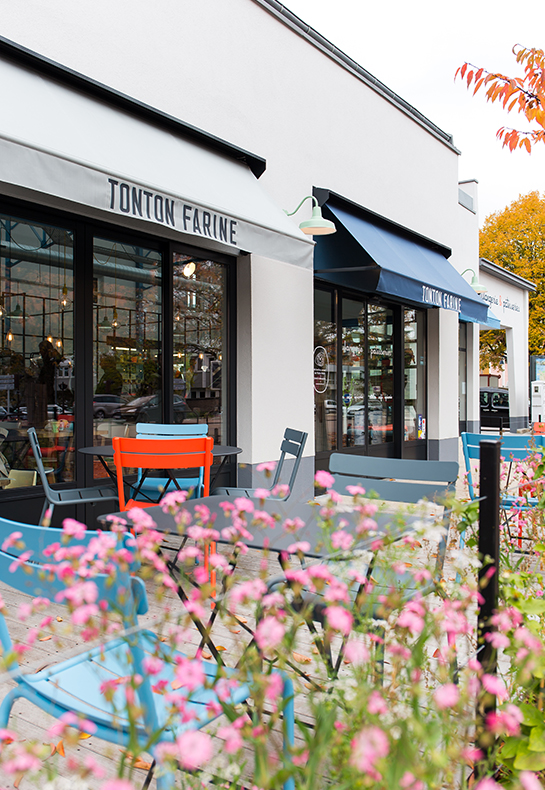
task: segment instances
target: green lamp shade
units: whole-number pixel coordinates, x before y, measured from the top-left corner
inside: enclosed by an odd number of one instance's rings
[[[336,228],[333,222],[330,221],[323,218],[321,208],[318,206],[314,206],[312,210],[312,216],[310,220],[300,223],[299,227],[306,235],[328,235],[336,232]]]

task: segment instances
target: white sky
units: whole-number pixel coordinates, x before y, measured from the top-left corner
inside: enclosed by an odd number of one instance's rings
[[[464,61],[512,76],[522,74],[510,49],[517,43],[530,47],[545,48],[545,0],[527,0],[519,5],[509,0],[457,0],[451,4],[434,0],[290,0],[282,0],[286,6],[445,131],[452,134],[455,146],[462,152],[459,162],[459,179],[477,178],[479,185],[479,218],[481,223],[490,213],[501,210],[518,197],[533,190],[545,191],[545,144],[528,154],[524,151],[508,152],[496,138],[496,131],[503,125],[520,129],[529,128],[523,116],[503,111],[500,105],[487,103],[483,93],[475,96],[459,81],[454,82],[454,72]]]

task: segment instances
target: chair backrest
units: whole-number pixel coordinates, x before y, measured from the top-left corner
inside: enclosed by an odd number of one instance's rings
[[[52,499],[56,501],[56,493],[51,489],[43,463],[41,450],[35,428],[28,428],[27,432],[39,475],[46,497],[48,500]]]
[[[43,597],[53,600],[61,592],[66,589],[66,585],[56,573],[43,573],[44,567],[54,562],[47,549],[52,546],[88,546],[103,533],[99,531],[86,530],[84,537],[77,539],[72,537],[68,539],[62,529],[29,525],[0,517],[0,541],[3,545],[6,538],[14,533],[18,533],[17,543],[0,550],[0,577],[5,584],[34,597]],[[126,624],[133,624],[137,614],[145,614],[148,609],[145,587],[142,581],[129,573],[138,567],[134,563],[127,572],[118,571],[113,579],[110,575],[100,574],[93,578],[99,589],[100,600],[105,600],[114,610],[122,612]],[[4,618],[0,613],[0,642],[4,649],[4,654],[10,650],[9,634]],[[116,538],[114,533],[107,533],[115,539],[120,540],[122,547],[133,553],[134,537],[128,533]],[[11,567],[15,558],[28,550],[32,553],[24,566]]]
[[[290,494],[297,475],[306,441],[308,437],[308,433],[287,428],[284,434],[283,440],[280,447],[281,453],[279,461],[276,467],[275,473],[271,487],[272,490],[278,483],[286,455],[290,455],[294,457],[295,461],[288,485]]]
[[[204,467],[203,496],[209,496],[210,470],[213,461],[212,450],[214,442],[212,437],[192,437],[175,439],[131,438],[113,437],[114,461],[116,469],[120,510],[125,510],[127,506],[125,499],[123,480],[123,468],[160,469],[170,472],[173,470],[200,467]],[[175,476],[171,474],[169,479],[177,486]],[[146,479],[146,472],[141,477],[140,484]],[[135,497],[138,493],[140,487],[136,486]]]
[[[329,460],[329,470],[335,476],[334,491],[347,495],[346,485],[361,485],[369,492],[374,491],[380,498],[390,501],[414,503],[423,498],[433,501],[441,500],[454,490],[459,468],[458,461],[437,461],[383,458],[339,453],[333,453]]]
[[[146,423],[136,423],[136,434],[137,438],[142,438],[147,436],[162,437],[166,438],[169,437],[207,436],[209,428],[207,423],[183,424],[168,424]]]
[[[11,488],[33,486],[37,485],[37,473],[35,470],[19,469],[11,469],[9,475],[10,483],[4,488]]]
[[[499,440],[501,444],[501,455],[506,461],[515,460],[523,460],[527,458],[533,449],[545,449],[545,436],[525,434],[504,436],[491,434],[479,434],[463,432],[461,436],[469,493],[472,501],[475,497],[471,466],[471,459],[480,459],[480,441],[485,440]]]

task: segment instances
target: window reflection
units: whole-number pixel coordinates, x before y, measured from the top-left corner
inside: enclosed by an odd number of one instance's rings
[[[155,250],[95,237],[93,244],[93,292],[94,314],[93,392],[94,444],[109,444],[113,436],[134,435],[136,422],[161,422],[163,418],[161,374],[161,254]],[[95,464],[95,476],[105,475],[99,464]]]
[[[326,451],[336,449],[337,435],[337,397],[336,350],[337,336],[334,312],[334,298],[332,293],[316,289],[314,297],[314,362],[315,422],[315,446],[316,452]]]
[[[393,442],[393,409],[394,377],[393,356],[394,352],[393,341],[393,312],[390,308],[369,304],[368,309],[368,346],[369,384],[368,417],[369,444],[373,445]]]
[[[424,311],[405,309],[404,314],[404,365],[405,387],[404,400],[405,404],[404,421],[404,441],[412,441],[418,439],[426,439],[426,384],[425,380],[426,372],[425,347],[425,323],[426,317]]]
[[[0,448],[15,473],[9,487],[36,484],[35,463],[31,453],[26,430],[31,426],[36,428],[44,459],[44,465],[50,472],[53,483],[74,480],[73,426],[74,419],[75,369],[73,339],[73,233],[65,229],[24,220],[12,216],[0,215],[0,414],[2,433]]]
[[[223,372],[226,359],[225,304],[226,276],[225,267],[215,262],[177,253],[174,257],[173,304],[173,356],[174,422],[207,423],[216,444],[226,443],[226,381]]]

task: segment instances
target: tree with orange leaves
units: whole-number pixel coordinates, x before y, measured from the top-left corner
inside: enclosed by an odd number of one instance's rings
[[[517,63],[523,67],[524,76],[512,78],[498,73],[489,72],[482,68],[478,68],[467,62],[457,69],[455,78],[465,79],[468,88],[473,87],[474,96],[481,88],[486,90],[487,101],[500,102],[508,112],[515,111],[524,115],[533,128],[524,131],[503,127],[498,130],[497,137],[512,151],[518,148],[525,148],[529,153],[535,143],[545,142],[545,57],[543,49],[525,48],[520,45],[514,45],[513,50]]]

